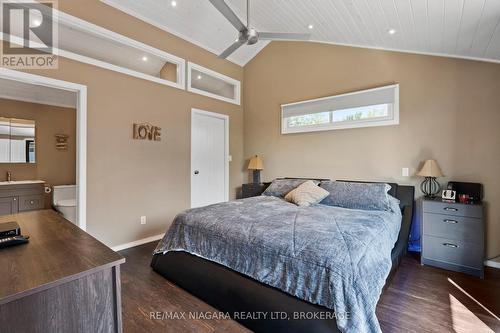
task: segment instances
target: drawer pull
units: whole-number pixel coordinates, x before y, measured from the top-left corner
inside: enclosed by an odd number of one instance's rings
[[[444,243],[441,245],[448,247],[454,248],[458,248],[459,246],[455,244],[449,243]]]
[[[30,204],[33,205],[34,203],[33,199],[32,201],[31,199]]]
[[[458,209],[453,207],[445,207],[444,210],[449,211],[454,211],[454,212],[458,211]]]
[[[448,219],[443,220],[444,223],[453,224],[457,224],[458,222],[459,221]]]

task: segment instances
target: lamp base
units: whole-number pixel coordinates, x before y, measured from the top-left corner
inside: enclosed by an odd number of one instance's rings
[[[438,193],[440,192],[441,188],[440,184],[436,181],[436,177],[425,177],[424,181],[421,183],[420,188],[423,194],[424,194],[426,198],[435,198]]]
[[[253,183],[255,184],[259,184],[261,182],[260,177],[260,170],[253,170]]]

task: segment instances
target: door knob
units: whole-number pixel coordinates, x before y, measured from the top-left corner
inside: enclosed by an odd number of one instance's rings
[[[198,175],[199,173],[198,169],[197,171],[196,169],[194,172],[195,175]]]

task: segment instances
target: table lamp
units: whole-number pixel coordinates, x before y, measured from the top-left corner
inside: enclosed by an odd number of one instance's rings
[[[257,184],[260,183],[260,173],[262,169],[263,171],[263,161],[261,157],[257,155],[254,155],[250,160],[248,167],[249,170],[253,170],[253,183]]]
[[[430,159],[425,162],[421,169],[417,174],[418,176],[425,177],[424,181],[421,183],[420,188],[426,197],[431,198],[435,198],[436,194],[440,192],[441,186],[436,180],[437,177],[442,177],[443,175],[439,166],[435,160]]]

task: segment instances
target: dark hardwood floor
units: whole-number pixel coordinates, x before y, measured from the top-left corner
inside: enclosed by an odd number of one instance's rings
[[[420,265],[417,256],[407,256],[402,262],[389,287],[384,291],[377,308],[377,314],[384,332],[500,332],[500,270],[487,268],[484,280],[463,274]],[[151,312],[175,313],[190,312],[211,312],[216,310],[168,281],[150,268],[151,254],[157,242],[154,242],[119,252],[128,260],[122,267],[122,295],[124,332],[173,332],[177,333],[192,332],[249,332],[235,321],[220,319],[215,320],[201,319],[176,319],[164,320],[151,318]]]

